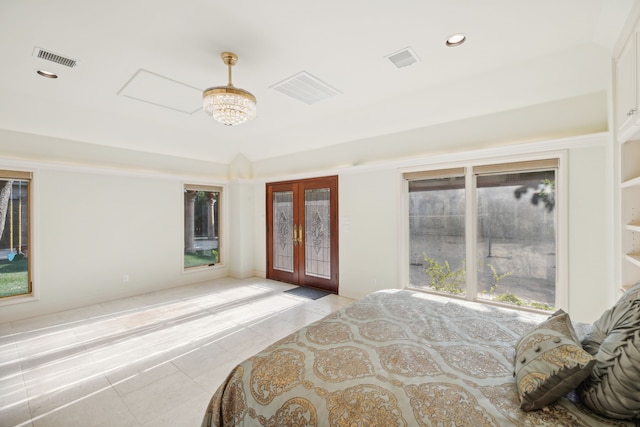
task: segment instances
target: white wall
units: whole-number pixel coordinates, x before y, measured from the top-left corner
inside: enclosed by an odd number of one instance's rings
[[[228,275],[228,268],[221,265],[191,273],[182,273],[183,227],[183,182],[181,178],[166,176],[156,176],[100,170],[40,166],[35,171],[32,202],[33,206],[32,262],[34,287],[38,298],[27,302],[7,305],[5,300],[0,308],[0,322],[24,318],[201,281]],[[124,274],[128,275],[128,282],[123,281]]]
[[[230,232],[227,238],[220,239],[223,245],[228,245],[229,249],[228,261],[229,269],[229,275],[236,278],[246,278],[254,276],[254,270],[255,264],[254,257],[254,253],[251,249],[254,244],[255,235],[253,229],[254,201],[252,184],[247,182],[235,181],[230,183],[228,190],[228,198],[229,208],[228,219]]]
[[[613,242],[614,229],[608,211],[612,206],[612,190],[608,185],[612,167],[607,161],[611,158],[607,155],[606,145],[571,149],[569,155],[569,251],[569,289],[570,315],[575,319],[590,322],[596,320],[604,310],[613,304],[615,280],[612,264]]]
[[[340,243],[339,269],[339,294],[353,298],[360,298],[373,291],[389,288],[402,288],[403,266],[409,262],[402,258],[404,247],[402,221],[403,188],[399,183],[401,169],[418,165],[449,164],[455,161],[468,161],[476,158],[520,155],[557,150],[567,150],[568,211],[568,310],[573,319],[591,323],[613,303],[613,271],[611,254],[613,247],[613,225],[609,219],[610,200],[609,175],[613,172],[607,154],[608,134],[602,133],[588,136],[541,142],[463,153],[430,156],[373,165],[317,172],[316,176],[339,174],[339,231]],[[255,186],[256,223],[264,224],[264,182]],[[265,255],[263,250],[255,255],[256,271],[265,271]],[[265,248],[264,225],[256,234],[255,247]],[[281,170],[287,170],[287,161],[280,163]],[[286,179],[281,177],[273,181]]]
[[[118,170],[179,176],[200,177],[208,179],[227,179],[229,172],[229,165],[206,160],[183,158],[153,153],[110,147],[51,137],[0,129],[0,161],[27,160],[32,164],[36,162],[51,164],[76,165],[81,167],[104,168],[112,170]]]
[[[382,289],[403,287],[398,280],[399,267],[398,260],[398,238],[399,234],[398,219],[400,212],[397,172],[394,168],[357,173],[344,173],[339,175],[339,208],[340,228],[339,232],[340,276],[339,293],[350,298],[360,298],[371,292]]]
[[[343,171],[339,173],[332,171],[321,172],[314,176],[320,177],[338,174],[339,245],[339,294],[352,298],[360,298],[376,290],[399,287],[398,276],[397,241],[398,195],[396,169],[391,166],[380,170],[366,170],[361,172]],[[253,227],[255,231],[253,249],[256,276],[266,277],[266,193],[264,180],[253,185],[255,211]],[[271,182],[283,181],[283,178],[274,178]],[[308,176],[291,176],[287,178],[303,178]]]
[[[370,138],[345,142],[324,148],[256,161],[252,166],[253,177],[263,178],[293,174],[309,174],[310,170],[326,175],[326,169],[387,163],[394,160],[465,152],[473,150],[563,138],[607,131],[607,98],[605,90],[575,97],[461,120],[439,123],[431,126],[407,130],[397,133],[376,135]],[[362,120],[373,120],[363,113]],[[430,114],[420,109],[420,114]]]
[[[250,249],[253,245],[254,240],[253,221],[254,207],[253,186],[250,180],[251,174],[251,163],[243,155],[238,155],[231,163],[229,167],[229,175],[231,179],[227,193],[227,203],[225,210],[228,226],[229,234],[221,238],[222,245],[227,245],[229,249],[228,261],[229,273],[234,278],[246,278],[254,276],[254,253]]]
[[[258,181],[253,184],[254,206],[253,228],[254,232],[253,246],[254,266],[254,274],[259,277],[266,277],[266,203],[266,186],[264,182]]]
[[[0,300],[0,322],[28,317],[229,275],[237,277],[264,276],[266,271],[265,195],[264,184],[269,181],[339,174],[340,257],[340,294],[356,299],[378,289],[401,287],[402,217],[399,208],[403,194],[398,179],[402,167],[478,155],[472,151],[384,161],[339,169],[320,168],[300,175],[288,158],[271,161],[268,167],[280,171],[271,178],[249,179],[251,165],[241,159],[231,168],[234,176],[229,184],[225,179],[206,178],[207,165],[195,161],[196,177],[189,177],[189,161],[178,160],[180,167],[165,174],[96,167],[61,166],[38,159],[34,161],[0,160],[0,167],[9,169],[25,165],[35,171],[34,186],[33,245],[34,284],[39,300],[10,306]],[[568,152],[569,212],[569,312],[577,320],[592,321],[613,302],[611,261],[613,226],[607,204],[611,171],[605,133],[589,137],[486,149],[490,155],[566,148]],[[182,183],[186,181],[225,185],[226,247],[228,263],[194,273],[182,273]],[[226,171],[218,165],[211,165],[211,177],[218,177]],[[0,130],[0,148],[12,134]],[[33,136],[40,146],[52,140]],[[123,274],[129,275],[129,282],[123,282]]]

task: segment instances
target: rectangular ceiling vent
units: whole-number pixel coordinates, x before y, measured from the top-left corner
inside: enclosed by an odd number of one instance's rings
[[[48,51],[38,47],[35,47],[33,56],[42,59],[53,62],[72,68],[77,65],[77,61],[73,59],[62,56]]]
[[[318,78],[305,71],[299,73],[269,87],[302,102],[311,105],[335,95],[341,94],[342,92],[324,82]]]
[[[408,47],[399,51],[386,56],[397,68],[402,68],[413,64],[420,61],[420,60],[416,53],[409,47]]]

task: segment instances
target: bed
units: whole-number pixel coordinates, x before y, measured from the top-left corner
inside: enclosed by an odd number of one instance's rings
[[[211,398],[202,422],[202,426],[553,426],[638,426],[638,422],[613,419],[598,415],[582,404],[575,390],[539,410],[522,411],[514,370],[516,347],[522,336],[550,316],[519,311],[406,290],[387,290],[376,292],[282,339],[235,367]],[[573,324],[578,340],[589,333],[590,325]]]

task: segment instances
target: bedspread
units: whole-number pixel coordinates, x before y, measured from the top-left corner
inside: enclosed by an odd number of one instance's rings
[[[547,316],[404,290],[387,290],[374,293],[286,337],[235,367],[212,397],[201,426],[513,426],[632,426],[636,424],[611,420],[597,416],[581,405],[573,393],[544,409],[530,412],[520,410],[513,373],[514,345],[520,336]]]

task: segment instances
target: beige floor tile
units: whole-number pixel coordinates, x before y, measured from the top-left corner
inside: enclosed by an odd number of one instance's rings
[[[95,318],[98,318],[106,313],[103,306],[99,304],[95,304],[89,306],[63,311],[58,313],[59,318],[67,324],[67,325],[73,322],[79,322],[83,323],[91,320]]]
[[[116,366],[113,367],[109,372],[105,373],[105,376],[114,387],[121,382],[126,381],[133,377],[135,377],[142,373],[161,366],[170,364],[171,362],[162,354],[156,355],[144,354],[143,352],[141,357],[132,358],[131,360],[121,362]],[[142,353],[144,349],[139,349]]]
[[[172,363],[191,378],[195,379],[214,367],[234,359],[234,353],[230,352],[219,345],[215,343],[211,343],[195,349],[179,357],[172,359]]]
[[[57,325],[65,323],[59,313],[49,314],[10,322],[14,332],[18,333],[26,331],[31,332],[38,331],[51,328]]]
[[[169,362],[168,362],[139,371],[132,375],[112,385],[113,387],[120,396],[124,396],[128,394],[132,393],[153,383],[180,371],[176,366]]]
[[[269,340],[273,342],[277,341],[292,333],[300,327],[295,325],[301,323],[287,320],[282,318],[282,315],[276,315],[267,319],[250,324],[248,328],[264,336]]]
[[[17,349],[13,343],[7,343],[0,346],[0,378],[3,378],[9,376],[21,375],[21,369],[20,358]]]
[[[15,335],[14,330],[10,323],[2,323],[0,326],[0,352],[6,346],[13,346],[15,342]]]
[[[209,366],[202,375],[194,379],[209,395],[209,399],[222,383],[229,375],[234,367],[244,360],[239,357],[234,357],[229,360],[216,365]]]
[[[260,351],[273,342],[273,341],[262,335],[248,328],[244,328],[221,339],[216,342],[219,346],[239,357],[246,358]]]
[[[8,427],[29,427],[33,426],[28,404],[25,401],[7,408],[0,408],[0,425]]]
[[[178,370],[177,372],[153,382],[126,395],[122,396],[122,400],[140,423],[144,424],[158,417],[166,414],[174,407],[187,402],[195,396],[204,393],[204,389],[197,383],[182,372]]]
[[[66,357],[83,352],[84,348],[81,340],[79,340],[73,332],[68,330],[61,330],[56,328],[56,331],[49,331],[41,333],[22,333],[17,337],[15,345],[24,367],[29,368],[54,360],[61,357]]]
[[[74,404],[85,399],[89,396],[111,389],[111,384],[102,376],[73,381],[68,381],[62,386],[52,387],[48,384],[37,384],[30,387],[27,382],[27,391],[29,399],[29,405],[31,414],[34,419],[49,413]]]
[[[112,388],[107,388],[93,394],[89,394],[65,405],[52,409],[46,413],[34,417],[33,424],[34,427],[68,427],[72,426],[93,427],[110,427],[114,426],[123,427],[138,427],[140,424]]]
[[[145,427],[168,427],[187,426],[198,427],[201,423],[210,397],[209,393],[204,392],[193,397],[187,401],[181,404],[173,406],[166,412],[142,425]]]
[[[308,324],[321,319],[327,315],[309,310],[304,305],[302,306],[293,308],[282,313],[277,317],[282,320],[289,323],[295,330]]]
[[[31,416],[29,409],[28,398],[21,373],[11,375],[0,375],[0,410],[0,425],[15,426],[23,424],[30,425]]]
[[[209,282],[167,290],[0,325],[0,425],[27,427],[32,426],[182,426],[199,425],[210,397],[236,365],[281,338],[353,301],[333,295],[313,301],[281,293],[294,285],[256,278],[242,279],[225,278]]]

